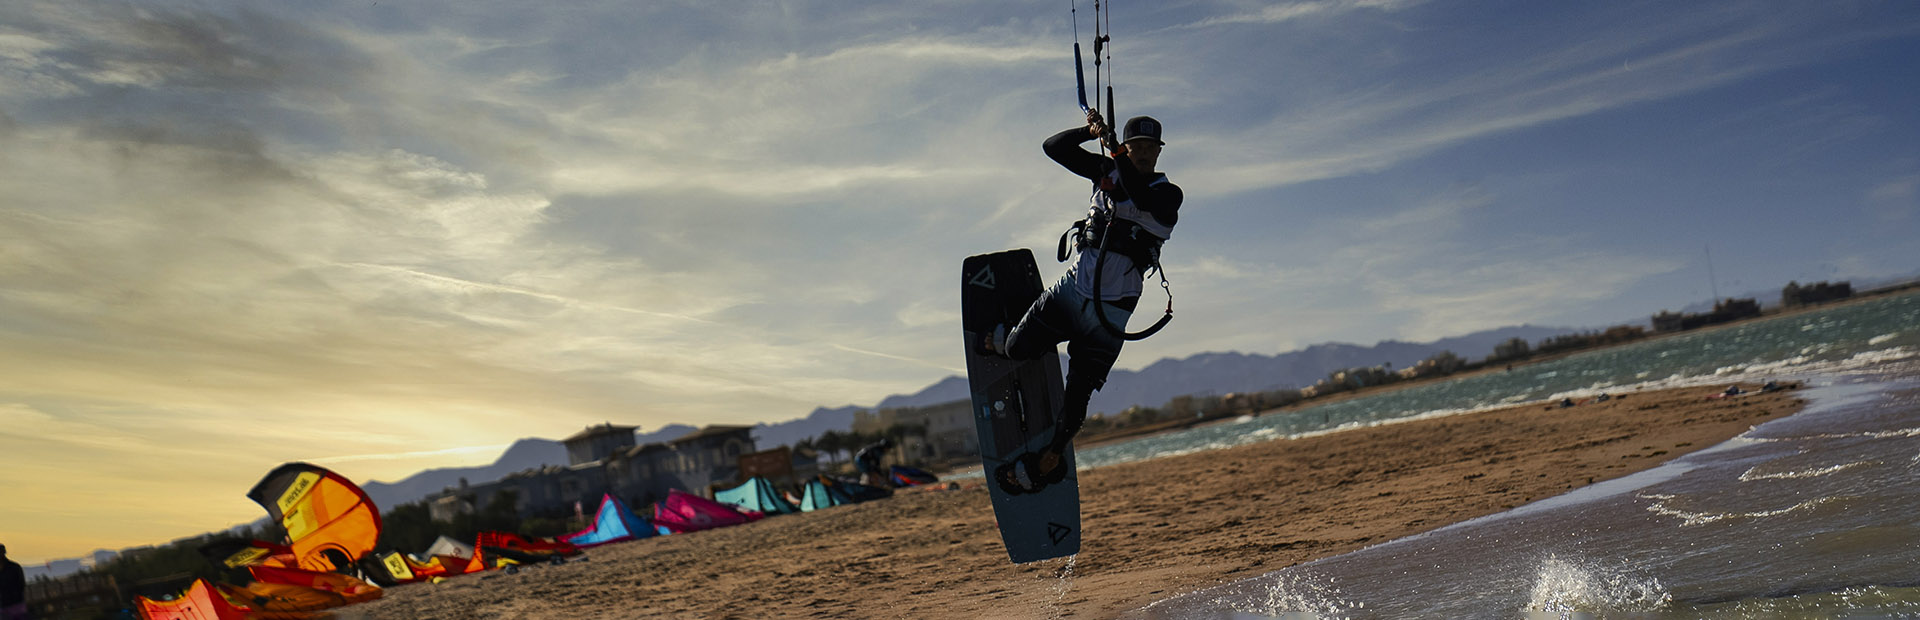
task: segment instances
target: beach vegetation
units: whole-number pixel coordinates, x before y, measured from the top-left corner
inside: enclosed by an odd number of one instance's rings
[[[1530,345],[1525,339],[1516,337],[1503,342],[1495,346],[1493,354],[1488,358],[1489,362],[1513,360],[1527,357],[1532,351]]]

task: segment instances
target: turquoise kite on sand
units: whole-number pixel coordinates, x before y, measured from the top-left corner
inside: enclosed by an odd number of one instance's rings
[[[588,547],[655,536],[657,532],[654,527],[635,514],[619,499],[607,493],[603,499],[594,521],[588,529],[563,536],[562,540],[579,547]]]
[[[732,505],[742,510],[762,513],[768,515],[797,513],[799,509],[780,496],[771,482],[763,477],[755,477],[740,485],[731,489],[721,490],[714,493],[715,500],[721,503]]]

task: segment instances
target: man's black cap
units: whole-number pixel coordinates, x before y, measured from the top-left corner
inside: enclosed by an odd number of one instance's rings
[[[1160,122],[1150,116],[1138,116],[1130,119],[1124,124],[1124,143],[1140,138],[1151,139],[1162,145],[1166,144],[1161,140],[1162,134],[1162,128]]]

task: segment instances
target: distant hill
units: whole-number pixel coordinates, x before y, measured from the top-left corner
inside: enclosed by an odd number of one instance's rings
[[[1484,331],[1428,343],[1410,343],[1388,340],[1370,346],[1336,343],[1314,345],[1301,350],[1271,356],[1239,353],[1203,353],[1180,359],[1165,358],[1137,371],[1114,370],[1104,388],[1095,394],[1088,407],[1091,413],[1115,413],[1136,405],[1157,407],[1181,395],[1217,394],[1306,387],[1336,371],[1349,368],[1391,364],[1393,368],[1405,368],[1443,351],[1451,351],[1463,358],[1476,361],[1487,357],[1496,345],[1517,336],[1533,343],[1552,336],[1576,332],[1573,328],[1523,326]]]
[[[515,441],[493,464],[477,467],[431,469],[419,472],[397,482],[365,482],[360,486],[383,512],[399,505],[412,502],[449,487],[458,487],[462,478],[474,485],[496,480],[510,473],[553,464],[563,465],[567,463],[566,451],[559,441],[539,438],[525,438]]]
[[[1114,413],[1135,405],[1157,407],[1179,396],[1193,394],[1221,394],[1307,386],[1337,370],[1390,363],[1395,368],[1405,368],[1442,351],[1450,351],[1472,361],[1486,357],[1498,343],[1517,337],[1536,343],[1544,338],[1579,331],[1571,328],[1520,326],[1486,331],[1427,343],[1383,341],[1371,346],[1336,343],[1321,344],[1282,354],[1204,353],[1178,359],[1164,358],[1137,371],[1115,370],[1089,405],[1092,412]],[[564,447],[556,440],[532,438],[517,441],[495,463],[481,467],[426,470],[395,483],[371,482],[362,486],[383,510],[457,485],[463,477],[474,485],[492,481],[510,473],[541,466],[568,464]],[[757,424],[753,432],[756,448],[764,450],[818,436],[829,430],[844,431],[851,428],[855,412],[872,409],[939,405],[969,398],[965,378],[950,375],[912,394],[886,396],[873,407],[851,405],[834,408],[819,407],[801,419]],[[696,430],[692,425],[672,424],[652,432],[636,435],[637,444],[669,441]]]
[[[828,430],[844,431],[850,429],[856,412],[869,408],[850,405],[831,409],[823,407],[817,408],[803,418],[777,423],[759,423],[752,434],[757,449],[765,450],[784,445],[790,446],[804,439],[815,437]]]
[[[949,376],[911,395],[890,395],[875,406],[880,409],[906,407],[918,407],[942,404],[964,399],[970,398],[970,391],[966,378],[959,376]]]
[[[818,407],[803,418],[783,422],[758,424],[753,434],[758,449],[768,449],[783,445],[791,446],[804,439],[816,437],[829,430],[845,431],[851,428],[855,413],[864,410],[935,405],[969,398],[968,384],[963,377],[949,376],[911,395],[890,395],[871,408],[853,405],[834,408]]]
[[[681,424],[670,424],[650,433],[636,433],[636,445],[644,445],[652,443],[663,443],[675,440],[696,431],[698,427]],[[563,463],[565,456],[563,451],[562,455]]]
[[[1383,341],[1372,346],[1331,343],[1271,356],[1237,353],[1203,353],[1180,359],[1165,358],[1137,371],[1115,370],[1104,388],[1095,394],[1089,410],[1096,412],[1118,412],[1134,405],[1159,406],[1180,395],[1258,391],[1307,386],[1337,370],[1388,363],[1402,369],[1445,350],[1470,360],[1484,359],[1500,343],[1517,336],[1535,344],[1544,338],[1580,331],[1572,328],[1523,325],[1486,331],[1425,343]],[[772,424],[763,423],[755,433],[757,445],[763,449],[786,445],[832,430],[849,430],[854,412],[869,408],[849,405],[835,409],[820,408],[801,419]],[[970,397],[965,377],[948,376],[910,395],[890,395],[870,409],[931,406],[962,400]]]

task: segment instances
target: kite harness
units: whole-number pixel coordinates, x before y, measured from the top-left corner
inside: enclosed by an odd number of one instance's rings
[[[1165,239],[1140,223],[1115,215],[1111,198],[1103,193],[1100,180],[1095,180],[1089,217],[1075,223],[1062,237],[1056,256],[1062,262],[1068,261],[1068,237],[1073,238],[1074,249],[1092,248],[1100,250],[1094,269],[1095,315],[1108,332],[1127,341],[1141,340],[1156,334],[1172,320],[1172,293],[1163,267],[1159,262],[1160,247]],[[1131,259],[1144,276],[1151,272],[1159,276],[1161,286],[1167,295],[1167,304],[1163,315],[1156,323],[1138,332],[1128,332],[1112,323],[1105,313],[1101,295],[1101,282],[1105,259],[1109,251],[1118,252]],[[1111,74],[1110,27],[1110,0],[1104,8],[1101,0],[1094,0],[1094,37],[1095,93],[1100,92],[1105,67],[1106,118],[1116,118]],[[1099,108],[1088,104],[1078,28],[1076,0],[1069,7],[1073,18],[1075,70],[1079,107],[1098,123],[1101,117]],[[1121,147],[1111,127],[1101,122],[1100,140],[1103,151],[1111,158],[1123,157]],[[1113,180],[1117,183],[1117,162]]]

